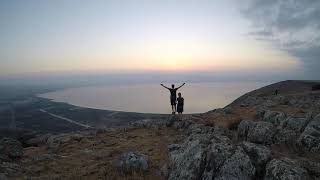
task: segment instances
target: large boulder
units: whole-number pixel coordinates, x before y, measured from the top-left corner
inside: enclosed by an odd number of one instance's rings
[[[135,152],[130,151],[130,152],[125,153],[122,155],[117,163],[117,167],[120,173],[126,174],[139,173],[144,173],[148,171],[149,169],[148,161],[148,157],[145,155]]]
[[[305,169],[301,167],[294,161],[290,159],[285,158],[283,159],[274,159],[267,164],[266,169],[266,174],[264,180],[306,180],[310,179],[308,173]]]
[[[196,179],[211,180],[219,175],[222,177],[227,176],[224,171],[220,171],[227,159],[231,158],[235,153],[236,149],[229,138],[220,134],[217,134],[213,132],[209,133],[199,133],[191,134],[183,144],[179,146],[177,145],[170,145],[170,169],[168,178],[173,180],[174,179]],[[230,164],[225,166],[225,170],[229,168],[234,165]],[[230,160],[231,163],[234,160]]]
[[[300,136],[297,142],[298,145],[305,150],[318,153],[320,152],[320,114],[319,114],[315,117],[314,117],[304,130],[302,134]]]
[[[296,131],[289,129],[278,129],[278,130],[274,137],[274,142],[275,144],[279,144],[294,145],[299,136],[299,132],[298,134]]]
[[[255,143],[261,144],[265,144],[267,145],[272,144],[273,140],[273,136],[274,136],[276,132],[276,128],[272,124],[268,122],[264,122],[260,121],[256,122],[252,121],[244,120],[239,124],[238,129],[238,137],[241,139]]]
[[[214,179],[221,180],[249,180],[254,178],[255,172],[256,170],[249,157],[243,150],[243,149],[239,147],[232,156],[225,161],[218,174]]]
[[[287,129],[292,130],[298,133],[301,133],[304,129],[308,123],[308,119],[303,117],[290,117],[286,118],[283,122],[282,120],[281,127],[283,129]]]
[[[213,179],[213,177],[216,177],[219,172],[220,169],[225,161],[234,154],[235,150],[235,148],[227,137],[224,136],[214,135],[211,140],[210,143],[211,143],[208,147],[207,153],[206,156],[206,162],[204,170],[202,177],[202,179],[207,180]]]
[[[265,146],[248,142],[243,142],[242,141],[241,146],[248,155],[250,157],[251,161],[256,168],[258,177],[264,174],[265,172],[265,167],[267,163],[271,160],[272,156],[271,150]]]
[[[317,162],[311,161],[308,159],[302,159],[304,160],[300,160],[299,163],[300,167],[302,167],[308,171],[309,175],[312,175],[313,177],[313,179],[320,179],[320,162]]]
[[[10,138],[2,138],[0,141],[0,159],[8,160],[13,159],[21,158],[23,154],[23,149],[22,145],[18,140]]]
[[[281,121],[280,125],[278,127],[278,131],[274,138],[275,143],[282,144],[287,144],[294,145],[299,137],[301,133],[305,128],[311,119],[310,117],[312,117],[308,113],[306,117],[287,117],[285,120]]]
[[[207,147],[209,143],[209,137],[203,134],[194,134],[188,137],[188,138],[182,145],[179,149],[170,153],[170,162],[171,160],[170,169],[170,173],[168,179],[174,180],[177,179],[183,179],[187,180],[200,179],[205,165],[206,154],[207,152]]]
[[[266,111],[265,112],[263,118],[264,121],[269,122],[277,126],[278,125],[280,125],[282,121],[284,121],[286,117],[286,114],[282,113],[284,112],[272,111],[268,110]]]

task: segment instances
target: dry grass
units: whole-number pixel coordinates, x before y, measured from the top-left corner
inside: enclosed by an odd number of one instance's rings
[[[106,179],[110,180],[117,179],[123,180],[130,179],[136,180],[145,179],[164,179],[159,174],[159,170],[168,160],[168,156],[167,145],[173,143],[182,142],[184,136],[181,132],[167,128],[161,129],[130,129],[125,132],[111,132],[100,134],[96,137],[90,139],[85,138],[80,141],[73,141],[59,146],[55,151],[56,157],[51,160],[49,159],[41,161],[26,161],[32,157],[46,154],[50,154],[50,150],[45,147],[39,147],[26,149],[23,166],[27,168],[24,177],[32,177],[32,179]],[[133,173],[130,175],[124,175],[119,172],[115,166],[115,162],[123,153],[128,151],[136,151],[148,156],[150,171],[147,173]]]
[[[230,129],[236,129],[238,125],[243,119],[252,120],[256,119],[256,112],[253,108],[241,107],[234,107],[231,114],[223,114],[220,112],[213,112],[204,114],[201,116],[202,120],[203,121],[197,121],[198,123],[202,123],[209,126],[218,126]]]

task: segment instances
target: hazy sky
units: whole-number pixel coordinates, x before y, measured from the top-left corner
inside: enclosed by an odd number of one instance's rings
[[[89,1],[73,0],[19,0],[0,1],[0,77],[8,77],[33,73],[44,74],[66,72],[79,73],[118,73],[147,72],[218,73],[230,72],[245,73],[249,72],[282,75],[287,78],[319,79],[320,57],[320,1],[314,0],[303,1],[293,0],[284,1],[276,0],[248,0],[239,2],[235,0],[158,0],[114,0]]]

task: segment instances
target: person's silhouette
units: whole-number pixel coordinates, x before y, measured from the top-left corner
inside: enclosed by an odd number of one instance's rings
[[[175,114],[176,110],[176,104],[177,98],[176,93],[178,89],[185,85],[185,83],[182,84],[182,85],[177,88],[176,89],[174,84],[172,84],[172,88],[169,88],[165,86],[162,83],[161,86],[162,86],[170,91],[170,101],[172,110],[172,114]]]
[[[178,114],[182,114],[184,110],[184,99],[179,91],[177,101],[177,110]]]

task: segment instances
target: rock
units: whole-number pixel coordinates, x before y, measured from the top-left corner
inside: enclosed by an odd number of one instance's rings
[[[167,164],[164,164],[161,168],[160,172],[161,176],[163,176],[166,180],[168,178],[169,174],[169,168]]]
[[[230,140],[230,139],[227,138],[222,136],[217,136],[215,134],[211,140],[211,143],[208,149],[206,156],[206,162],[204,172],[203,171],[202,179],[212,179],[218,174],[219,170],[223,164],[229,157],[233,155],[235,148],[232,144]]]
[[[53,135],[50,134],[46,134],[42,135],[39,135],[36,137],[30,139],[25,142],[26,145],[31,146],[38,146],[46,143],[49,137]]]
[[[303,149],[307,151],[319,153],[320,151],[320,114],[319,114],[315,117],[314,117],[304,130],[297,141],[297,144]]]
[[[206,133],[199,133],[191,134],[181,146],[181,148],[170,152],[170,160],[171,164],[169,164],[170,168],[168,179],[212,179],[218,172],[220,168],[223,164],[234,152],[234,147],[228,137],[213,133],[209,131]],[[202,132],[207,132],[205,131],[199,131]]]
[[[250,130],[249,129],[248,135],[247,137],[248,141],[256,143],[267,144],[272,144],[272,140],[274,135],[276,131],[276,130],[272,124],[267,122],[256,122],[256,124],[254,128]]]
[[[267,122],[255,122],[246,120],[242,120],[238,127],[238,137],[241,139],[255,143],[262,144],[270,145],[273,141],[273,137],[276,132],[276,130],[274,126],[271,123]]]
[[[276,105],[277,104],[270,99],[267,100],[263,102],[263,106],[267,107],[271,107]]]
[[[179,150],[171,152],[170,155],[170,162],[171,162],[170,166],[171,170],[168,179],[174,180],[177,179],[183,179],[187,180],[200,179],[203,169],[204,169],[207,150],[207,147],[209,143],[209,137],[205,135],[201,134],[192,134],[192,135],[188,137],[188,139],[184,142]]]
[[[270,149],[265,146],[248,142],[243,142],[242,141],[241,146],[248,155],[250,157],[251,161],[256,168],[258,176],[264,174],[266,164],[270,161],[272,156],[271,151]]]
[[[302,117],[287,117],[285,120],[281,121],[280,125],[278,127],[278,131],[275,136],[274,139],[275,143],[282,144],[294,145],[299,137],[299,136],[301,133],[305,128],[309,122],[310,120],[309,116],[308,114],[306,118]]]
[[[255,124],[253,121],[243,120],[242,120],[238,126],[237,132],[238,136],[238,138],[242,139],[246,139],[249,131],[250,129],[254,128]]]
[[[0,141],[0,153],[2,157],[2,158],[7,159],[14,159],[21,158],[23,154],[23,148],[21,143],[15,139],[9,138],[2,138]]]
[[[229,158],[225,161],[219,172],[218,176],[213,179],[218,180],[249,180],[254,178],[255,172],[256,171],[254,165],[252,164],[250,159],[248,155],[244,152],[242,148],[238,148],[234,154]]]
[[[298,133],[301,133],[304,129],[308,122],[307,118],[291,117],[286,118],[284,121],[280,122],[282,123],[280,124],[282,129],[287,129],[292,130]]]
[[[145,119],[137,121],[136,121],[132,123],[128,124],[133,127],[144,128],[158,128],[165,127],[166,125],[166,121],[158,119]]]
[[[309,175],[311,174],[315,177],[312,179],[320,179],[320,163],[318,162],[313,162],[309,160],[303,160],[299,161],[300,168],[301,167],[302,167],[306,169],[309,173]]]
[[[265,112],[263,118],[264,121],[269,122],[277,126],[278,124],[279,126],[281,122],[285,120],[286,116],[283,112],[273,111],[268,110],[266,111]]]
[[[168,145],[168,149],[169,153],[170,151],[174,151],[180,149],[181,147],[181,145],[177,144],[172,144]]]
[[[193,124],[189,125],[187,129],[186,130],[188,135],[195,134],[206,134],[210,132],[213,132],[214,129],[211,127],[206,126],[202,124],[191,123]]]
[[[267,180],[305,180],[310,179],[310,178],[307,171],[303,168],[296,164],[296,162],[292,160],[285,158],[283,159],[274,159],[267,164],[266,169],[266,174],[264,179]]]
[[[283,105],[287,105],[289,103],[289,99],[288,98],[284,96],[279,95],[274,97],[273,96],[273,100],[277,102],[278,104]]]
[[[174,123],[174,122],[179,121],[179,120],[178,116],[174,115],[171,115],[167,120],[166,125],[167,127],[171,127]]]
[[[117,167],[120,172],[125,174],[140,173],[144,173],[148,171],[149,169],[148,160],[147,156],[136,152],[130,152],[132,151],[125,153],[120,157],[120,159],[117,164]]]
[[[282,144],[293,145],[295,144],[297,139],[298,139],[299,135],[296,131],[288,129],[279,129],[277,133],[275,134],[273,140],[274,138],[274,143],[277,144]]]
[[[188,128],[188,127],[193,124],[195,123],[189,120],[177,120],[179,121],[175,121],[172,126],[173,127],[177,129],[184,129],[184,130]]]

